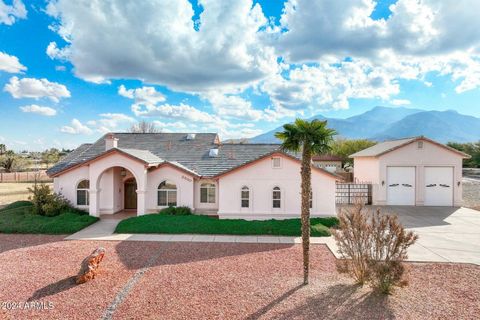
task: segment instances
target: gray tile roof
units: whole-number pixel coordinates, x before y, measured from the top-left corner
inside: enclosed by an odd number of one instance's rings
[[[349,156],[351,157],[362,157],[377,156],[392,150],[409,143],[418,138],[419,137],[411,137],[413,138],[408,138],[388,141],[382,142],[353,154]]]
[[[186,140],[187,133],[157,133],[153,134],[113,133],[118,140],[118,149],[127,153],[148,163],[158,163],[165,160],[201,176],[211,177],[228,170],[254,160],[279,149],[280,145],[276,144],[228,144],[220,145],[216,144],[217,134],[213,133],[197,133],[194,139]],[[83,144],[48,171],[48,175],[54,175],[64,170],[92,159],[105,152],[105,135],[93,144]],[[209,151],[213,148],[219,148],[218,157],[209,157]]]
[[[149,151],[148,150],[132,149],[120,148],[116,148],[119,150],[134,157],[143,161],[149,164],[156,164],[164,162],[164,160],[155,155]]]
[[[423,136],[416,136],[418,137],[413,137],[401,139],[382,142],[375,145],[366,149],[360,151],[349,156],[350,158],[361,157],[376,157],[397,149],[413,142],[420,140],[427,141],[438,146],[453,152],[466,159],[470,158],[470,155],[467,154],[443,144],[435,141]]]

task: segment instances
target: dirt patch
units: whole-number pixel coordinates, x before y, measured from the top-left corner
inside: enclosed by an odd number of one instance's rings
[[[475,318],[480,312],[478,301],[480,294],[480,267],[471,265],[449,264],[409,264],[410,285],[395,291],[394,295],[387,297],[373,293],[370,288],[355,286],[350,279],[336,272],[335,259],[325,246],[313,245],[311,284],[305,287],[301,286],[302,280],[301,246],[297,245],[214,243],[107,242],[83,241],[61,241],[61,237],[12,235],[0,235],[0,247],[7,238],[9,243],[20,242],[20,246],[8,245],[0,256],[0,301],[44,301],[53,303],[54,308],[49,310],[0,310],[0,318],[14,319],[39,318],[86,319],[101,318],[120,292],[125,292],[125,287],[136,274],[134,285],[112,313],[114,319],[197,319],[383,319]],[[80,261],[99,244],[108,250],[97,278],[81,286],[72,285],[71,278],[77,272]]]

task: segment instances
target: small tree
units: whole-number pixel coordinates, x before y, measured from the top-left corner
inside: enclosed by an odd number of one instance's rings
[[[5,144],[0,144],[0,156],[4,154],[6,154],[4,153],[8,150],[7,149]]]
[[[336,131],[327,127],[327,121],[320,121],[315,119],[311,121],[301,119],[297,119],[293,124],[285,124],[283,127],[284,131],[275,133],[275,137],[282,140],[282,149],[287,151],[302,152],[301,171],[301,222],[303,257],[304,281],[304,285],[308,284],[309,276],[309,258],[310,236],[310,211],[311,189],[311,164],[312,154],[324,154],[330,150],[330,146]]]
[[[375,213],[367,212],[361,204],[352,208],[342,209],[339,215],[340,226],[338,230],[331,230],[336,241],[340,253],[345,260],[340,266],[341,270],[349,273],[357,283],[363,284],[368,280],[373,287],[384,293],[390,293],[393,286],[399,286],[407,284],[403,277],[405,269],[403,262],[407,257],[407,250],[419,237],[413,233],[405,230],[395,215],[382,215],[378,209]]]
[[[5,172],[12,172],[16,164],[16,162],[19,162],[19,158],[17,154],[16,155],[14,151],[10,150],[9,150],[4,153],[4,154],[0,156],[0,165],[3,169],[4,167]]]
[[[128,131],[132,133],[157,133],[161,132],[161,130],[157,128],[157,126],[153,123],[142,120],[136,124],[132,125]]]

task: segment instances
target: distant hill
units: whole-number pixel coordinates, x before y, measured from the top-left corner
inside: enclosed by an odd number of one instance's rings
[[[353,139],[357,139],[364,138],[379,141],[422,135],[444,143],[451,141],[460,142],[470,142],[480,140],[480,118],[460,114],[454,110],[444,111],[426,111],[418,109],[400,107],[396,108],[379,107],[379,106],[359,115],[353,116],[345,119],[329,118],[319,115],[312,117],[312,119],[328,120],[329,127],[333,128],[343,137]],[[250,139],[249,143],[275,143],[280,142],[274,136],[275,132],[283,130],[281,126],[275,129]]]

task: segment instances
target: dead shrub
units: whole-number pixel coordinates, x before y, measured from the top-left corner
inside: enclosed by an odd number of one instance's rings
[[[369,279],[369,256],[372,249],[371,228],[368,222],[367,214],[364,213],[364,207],[359,204],[352,207],[343,208],[338,216],[339,222],[339,228],[331,231],[337,243],[339,252],[346,260],[342,261],[337,264],[337,269],[341,272],[345,272],[350,274],[357,284],[363,284]]]
[[[336,265],[339,272],[346,272],[352,276],[356,283],[363,284],[368,281],[376,289],[384,293],[390,293],[393,286],[401,286],[407,284],[404,279],[405,267],[402,262],[407,258],[407,249],[419,238],[413,232],[406,232],[396,216],[390,215],[382,215],[378,209],[375,213],[368,212],[361,203],[351,207],[343,208],[338,217],[340,222],[339,229],[332,231],[340,253],[344,259]]]
[[[407,232],[396,216],[392,215],[382,215],[378,209],[371,217],[371,227],[373,244],[369,264],[370,274],[370,278],[372,286],[384,293],[390,293],[393,286],[402,286],[407,284],[406,280],[404,279],[405,267],[402,262],[407,258],[407,251],[408,247],[414,244],[419,237],[412,232]]]

